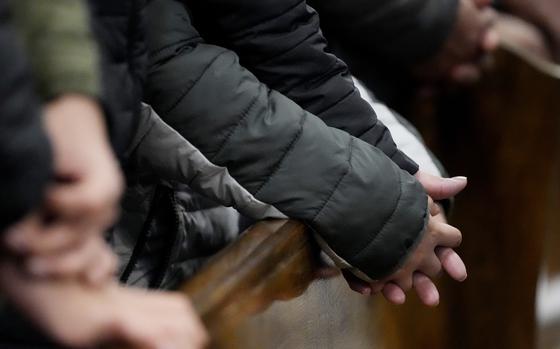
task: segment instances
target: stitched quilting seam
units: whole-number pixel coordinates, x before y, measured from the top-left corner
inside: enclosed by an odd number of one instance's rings
[[[259,193],[270,181],[277,173],[284,161],[287,157],[293,150],[298,141],[303,133],[304,125],[307,119],[308,113],[304,112],[304,114],[301,119],[298,130],[284,151],[281,157],[277,163],[273,167],[272,171],[267,177],[265,181],[259,186],[254,195],[256,197]]]
[[[344,173],[340,177],[334,186],[331,192],[322,204],[313,218],[311,223],[315,223],[316,221],[332,198],[335,192],[337,191],[339,186],[345,177],[350,173],[351,165],[351,160],[353,155],[354,143],[354,138],[350,136],[350,141],[348,146],[349,148],[347,162],[347,167]]]
[[[398,185],[399,191],[396,204],[390,216],[381,229],[380,229],[378,234],[373,235],[364,248],[363,248],[356,253],[354,257],[355,259],[359,259],[364,252],[365,252],[381,238],[389,225],[393,220],[401,205],[402,201],[401,199],[403,191],[402,190],[402,183],[400,173],[398,176]]]
[[[181,94],[178,98],[165,112],[165,113],[169,113],[173,111],[185,97],[192,89],[202,78],[220,57],[228,53],[230,51],[224,51],[222,52],[211,60],[204,68],[200,75],[188,86],[187,86],[185,90],[181,92]]]

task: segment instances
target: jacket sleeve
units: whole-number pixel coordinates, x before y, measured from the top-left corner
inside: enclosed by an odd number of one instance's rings
[[[189,17],[181,3],[170,0],[156,0],[151,3],[149,11],[148,42],[150,61],[147,91],[147,100],[166,122],[194,145],[213,163],[227,168],[233,178],[259,200],[272,205],[288,216],[305,222],[318,233],[326,249],[372,280],[387,275],[400,265],[420,238],[427,220],[427,198],[420,184],[409,174],[399,168],[380,150],[341,130],[329,127],[320,120],[278,92],[269,89],[239,64],[238,58],[232,51],[205,43],[191,25]]]
[[[417,165],[396,147],[387,128],[377,120],[375,113],[366,102],[362,100],[352,81],[348,68],[345,63],[327,51],[327,43],[321,32],[317,13],[305,4],[305,0],[206,0],[204,1],[186,1],[193,15],[195,26],[201,30],[202,36],[221,46],[227,47],[238,54],[243,65],[253,73],[262,82],[296,102],[304,109],[318,116],[329,126],[341,129],[379,148],[401,167],[413,174],[418,170]]]
[[[14,0],[12,4],[17,25],[23,35],[33,68],[38,90],[43,98],[50,99],[66,93],[79,93],[97,98],[100,94],[100,84],[98,70],[98,54],[96,44],[90,32],[88,11],[87,4],[82,0]]]
[[[388,0],[308,0],[310,4],[319,12],[323,27],[329,40],[335,39],[337,43],[347,50],[358,52],[369,57],[377,57],[404,64],[411,64],[421,62],[435,55],[451,32],[457,16],[459,0],[406,0],[402,1]]]
[[[0,191],[2,195],[0,202],[0,233],[8,226],[16,222],[41,203],[47,182],[52,179],[51,154],[50,144],[43,129],[40,116],[39,103],[35,95],[31,77],[28,73],[26,61],[15,34],[10,25],[7,10],[2,2],[0,6],[0,68],[2,72],[0,82]]]

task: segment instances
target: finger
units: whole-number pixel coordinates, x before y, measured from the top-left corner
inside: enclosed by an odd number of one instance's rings
[[[15,253],[27,253],[29,244],[34,242],[36,237],[41,235],[43,231],[42,221],[40,215],[35,214],[7,229],[4,235],[4,243],[8,249],[10,249]]]
[[[65,224],[57,224],[48,227],[29,238],[25,243],[25,248],[28,254],[34,255],[45,256],[61,253],[74,248],[85,240],[87,236],[87,234],[75,225]]]
[[[493,29],[488,29],[484,34],[482,38],[481,45],[483,51],[487,52],[491,52],[495,51],[498,47],[500,43],[500,37],[497,31]]]
[[[401,305],[405,303],[406,299],[406,296],[404,291],[397,285],[393,283],[390,283],[386,284],[382,291],[383,294],[386,299],[390,302],[397,305]]]
[[[54,214],[63,218],[73,220],[79,220],[105,227],[109,225],[113,222],[117,215],[118,195],[96,185],[92,185],[88,183],[74,184],[56,185],[49,190],[46,197],[46,201],[47,209]]]
[[[182,323],[187,325],[187,327],[189,330],[187,335],[183,337],[183,343],[187,345],[190,344],[194,348],[204,348],[209,342],[209,336],[201,322],[194,312],[189,312],[184,315],[185,319]],[[181,327],[179,327],[178,333],[182,334],[183,332]]]
[[[372,294],[376,294],[381,292],[386,284],[386,283],[380,281],[376,281],[374,282],[369,284],[370,287],[372,291]]]
[[[104,285],[115,276],[118,263],[117,258],[108,246],[102,246],[98,257],[94,257],[94,259],[90,261],[90,267],[86,271],[86,280],[90,286],[98,287]]]
[[[432,197],[435,200],[440,200],[452,198],[466,188],[467,184],[467,178],[465,177],[444,178],[431,175],[423,171],[419,171],[416,175],[417,180],[422,184],[428,195]]]
[[[473,64],[463,64],[455,66],[451,69],[449,74],[451,79],[459,83],[467,84],[471,84],[476,82],[480,79],[481,75],[480,69],[477,65]]]
[[[446,224],[448,223],[444,208],[443,208],[441,204],[437,203],[435,203],[438,207],[439,208],[439,212],[431,217],[432,220],[437,223],[441,223]]]
[[[414,287],[419,298],[423,304],[433,307],[438,305],[440,297],[437,288],[430,278],[425,275],[421,273],[415,273],[413,277],[414,281]]]
[[[86,274],[87,268],[99,255],[100,247],[94,239],[89,239],[77,248],[61,255],[42,257],[32,257],[26,264],[28,271],[33,275],[37,277],[75,277]]]
[[[402,275],[393,279],[392,282],[398,286],[405,292],[409,291],[411,288],[412,290],[413,282],[411,273],[403,272]]]
[[[436,253],[442,264],[443,269],[448,273],[450,277],[457,281],[462,282],[466,280],[468,275],[466,267],[463,261],[457,253],[453,249],[449,248],[438,247],[436,249]]]
[[[420,265],[418,270],[420,271],[427,276],[431,278],[435,278],[439,276],[440,275],[442,270],[442,266],[441,262],[435,253],[428,258]]]
[[[342,270],[342,273],[344,277],[350,288],[354,291],[363,295],[368,296],[372,295],[372,290],[369,284],[362,280],[358,278],[349,271],[347,270]]]
[[[106,336],[111,340],[117,342],[124,342],[134,348],[153,349],[158,349],[162,347],[161,342],[154,330],[158,323],[154,323],[150,326],[143,326],[139,324],[139,320],[127,319],[115,323],[109,328],[109,332]]]
[[[448,247],[455,248],[459,247],[462,242],[462,235],[460,230],[450,225],[442,223],[436,223],[435,225],[437,232],[438,245],[444,247]]]
[[[436,216],[440,215],[442,212],[441,208],[438,204],[433,201],[433,199],[429,198],[429,205],[430,215],[435,217]]]

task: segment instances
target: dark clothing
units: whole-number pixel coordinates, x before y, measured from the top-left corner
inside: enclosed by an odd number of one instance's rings
[[[278,91],[298,104],[307,111],[321,118],[328,126],[341,129],[379,148],[402,168],[413,174],[418,170],[417,165],[397,149],[387,128],[378,120],[370,105],[361,98],[351,79],[347,66],[335,56],[326,52],[327,44],[319,26],[319,17],[315,11],[306,5],[305,0],[212,0],[198,1],[185,0],[193,16],[193,23],[207,43],[228,48],[239,56],[240,63],[271,89]]]
[[[0,68],[2,72],[0,82],[0,190],[1,194],[0,205],[0,232],[4,231],[7,227],[20,219],[41,203],[46,184],[52,178],[52,164],[50,144],[42,126],[39,102],[34,93],[34,88],[25,57],[19,44],[18,39],[11,27],[7,1],[1,0],[0,5]]]
[[[107,111],[111,139],[118,155],[121,156],[128,145],[131,137],[137,126],[138,115],[140,111],[146,64],[143,13],[147,0],[89,0],[92,13],[92,28],[100,46],[102,77],[102,99]]]
[[[457,16],[458,0],[347,0],[343,2],[335,0],[308,0],[309,4],[317,10],[321,17],[321,24],[329,41],[335,41],[343,47],[350,50],[359,52],[373,59],[384,58],[395,62],[409,65],[424,61],[437,53],[450,33]]]
[[[376,95],[380,99],[394,107],[398,106],[398,98],[411,92],[416,85],[410,75],[410,66],[424,62],[436,54],[450,34],[457,17],[459,0],[353,0],[309,0],[309,4],[319,12],[321,19],[321,25],[330,44],[331,49],[349,65],[352,73],[365,83]]]
[[[366,278],[376,279],[391,273],[402,263],[421,236],[427,221],[427,198],[420,184],[409,174],[401,169],[379,149],[338,129],[330,127],[286,97],[263,84],[249,71],[241,66],[235,53],[224,48],[208,44],[195,29],[183,4],[174,0],[155,0],[148,7],[149,74],[146,95],[148,101],[166,122],[192,143],[216,165],[227,167],[232,177],[259,200],[272,205],[288,216],[306,222],[318,235],[323,248],[340,262],[347,263]]]

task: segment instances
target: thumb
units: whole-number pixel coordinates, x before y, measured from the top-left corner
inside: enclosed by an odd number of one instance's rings
[[[440,200],[452,198],[462,191],[467,185],[467,178],[465,177],[444,178],[437,176],[431,175],[420,170],[416,175],[417,180],[421,183],[429,196],[430,196],[435,200]]]

